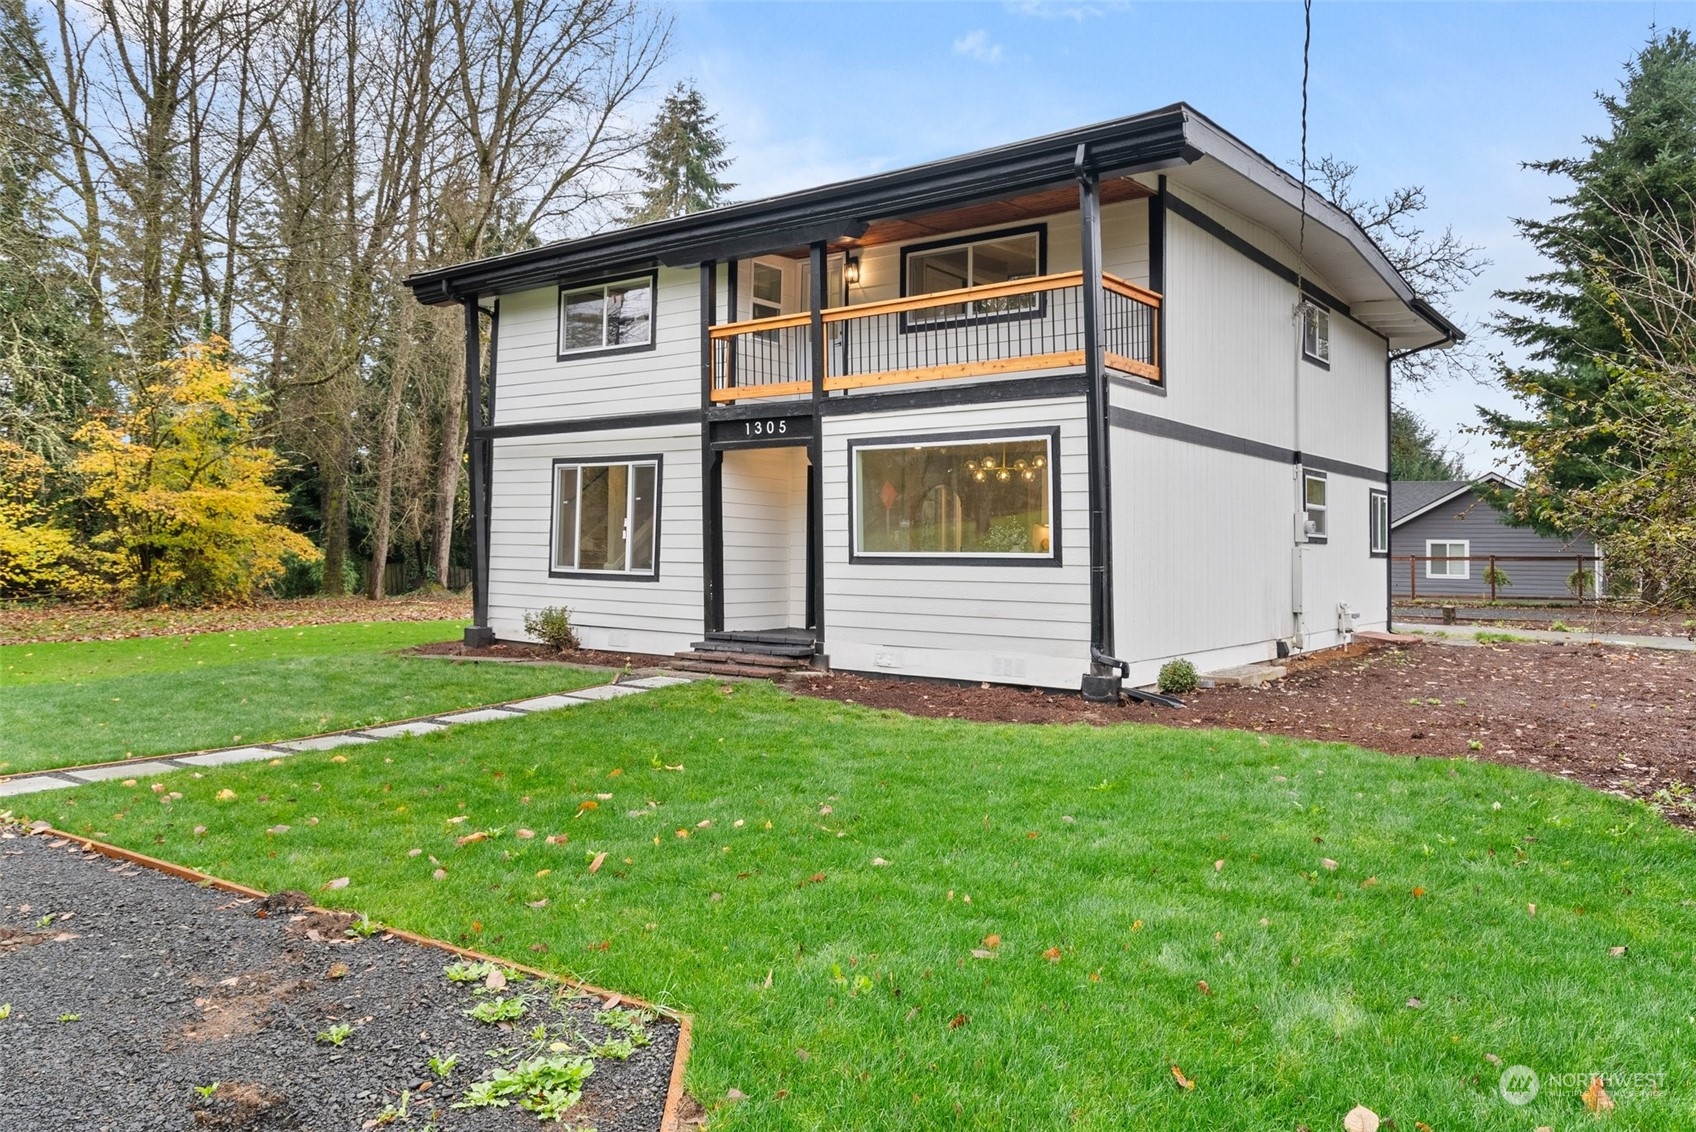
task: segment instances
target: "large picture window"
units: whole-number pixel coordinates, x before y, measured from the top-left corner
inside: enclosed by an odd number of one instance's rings
[[[851,450],[854,487],[854,548],[856,557],[932,558],[1044,563],[1059,562],[1053,521],[1055,436],[1049,435],[943,439],[855,445]]]
[[[1013,232],[993,233],[960,241],[909,248],[903,252],[903,294],[908,297],[1032,278],[1043,274],[1044,249],[1041,229]],[[907,312],[906,323],[909,327],[956,320],[1005,316],[1041,311],[1042,295],[1024,294],[949,304]]]
[[[654,319],[654,276],[645,276],[561,289],[560,305],[559,354],[561,358],[595,352],[647,349],[653,345]]]
[[[556,462],[554,466],[554,491],[551,572],[557,574],[593,573],[652,577],[657,569],[659,462],[655,459],[626,462]]]

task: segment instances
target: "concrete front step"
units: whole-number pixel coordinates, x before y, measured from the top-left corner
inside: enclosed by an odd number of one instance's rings
[[[1200,680],[1201,687],[1258,687],[1285,676],[1288,670],[1283,666],[1267,664],[1249,664],[1202,674]]]
[[[756,679],[777,679],[794,670],[792,669],[722,661],[702,660],[687,660],[679,659],[670,666],[681,671],[726,676],[732,676]]]
[[[811,657],[816,649],[812,644],[805,642],[785,642],[751,641],[710,638],[705,640],[693,642],[691,648],[697,652],[733,653],[739,655],[803,659]]]

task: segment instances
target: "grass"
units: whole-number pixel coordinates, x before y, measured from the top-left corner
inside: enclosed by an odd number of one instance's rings
[[[266,889],[297,888],[387,922],[694,1011],[698,1028],[687,1084],[714,1110],[714,1128],[1334,1129],[1357,1102],[1408,1129],[1571,1127],[1590,1118],[1578,1099],[1590,1073],[1608,1074],[1619,1105],[1610,1128],[1688,1128],[1696,1061],[1695,842],[1642,806],[1541,775],[1460,759],[1407,759],[1282,738],[1140,727],[1006,726],[914,719],[790,695],[768,686],[698,684],[560,712],[339,752],[163,779],[182,801],[109,783],[17,799],[19,812]],[[1496,1092],[1503,1069],[1521,1063],[1543,1074],[1544,1090],[1524,1109],[1507,1105]],[[1621,1089],[1624,1074],[1661,1074],[1657,1092]],[[749,1099],[719,1105],[732,1087]]]
[[[1474,639],[1481,644],[1502,644],[1534,642],[1536,639],[1505,632],[1481,631],[1475,634]]]
[[[566,668],[456,664],[386,656],[387,650],[454,637],[459,621],[350,624],[220,633],[201,636],[0,646],[0,774],[251,742],[268,742],[601,683],[604,675]]]

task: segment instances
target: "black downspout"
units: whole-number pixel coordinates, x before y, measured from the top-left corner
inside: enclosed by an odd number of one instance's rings
[[[712,406],[714,354],[715,345],[709,332],[717,320],[717,263],[710,260],[702,263],[700,269],[700,315],[703,419],[701,437],[703,590],[703,633],[708,634],[722,630],[721,597],[722,577],[721,486],[721,455],[711,444],[711,425],[706,413]]]
[[[808,456],[812,471],[808,481],[810,515],[814,518],[809,531],[809,588],[815,646],[815,653],[822,655],[825,629],[824,602],[823,490],[822,447],[822,410],[826,372],[827,343],[823,317],[827,279],[827,245],[823,242],[815,242],[810,246],[809,285],[812,436],[808,442]]]
[[[495,642],[495,634],[488,624],[488,563],[487,522],[488,500],[485,488],[487,443],[482,435],[484,429],[480,345],[480,307],[476,296],[463,299],[465,348],[465,376],[470,417],[467,433],[471,483],[470,489],[472,556],[473,624],[464,631],[464,644],[469,647],[487,647]]]
[[[1128,666],[1112,656],[1114,645],[1110,511],[1110,461],[1107,416],[1108,405],[1101,326],[1102,263],[1098,175],[1090,167],[1087,145],[1078,145],[1074,167],[1079,186],[1082,283],[1082,305],[1088,470],[1091,616],[1090,671],[1082,679],[1083,698],[1097,702],[1117,702]]]

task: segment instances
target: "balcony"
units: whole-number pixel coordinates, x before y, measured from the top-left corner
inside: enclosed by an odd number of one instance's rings
[[[823,390],[828,391],[1083,368],[1085,362],[1084,275],[1077,271],[830,309],[820,313],[824,341]],[[813,391],[813,313],[804,312],[711,326],[712,402],[808,395]],[[1105,367],[1155,383],[1160,382],[1158,330],[1161,295],[1105,274],[1098,306]]]

